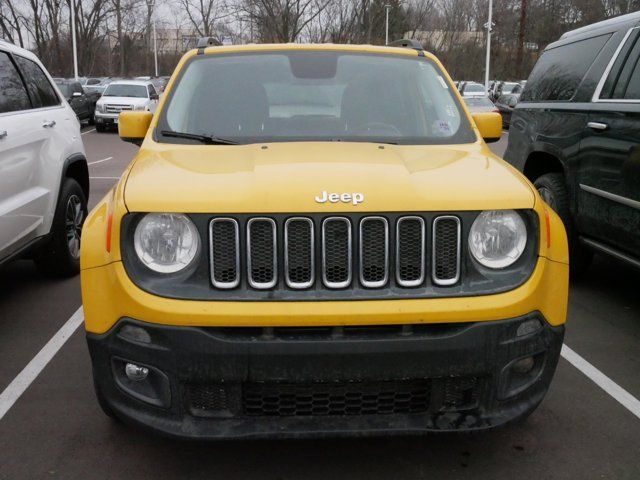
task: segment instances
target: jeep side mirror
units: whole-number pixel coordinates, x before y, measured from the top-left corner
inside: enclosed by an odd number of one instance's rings
[[[499,141],[502,134],[502,118],[499,113],[491,112],[472,113],[472,117],[479,131],[485,142],[490,143]]]
[[[150,126],[153,115],[151,112],[145,111],[124,111],[119,114],[118,123],[119,136],[124,141],[133,143],[139,146],[141,145],[145,137]]]

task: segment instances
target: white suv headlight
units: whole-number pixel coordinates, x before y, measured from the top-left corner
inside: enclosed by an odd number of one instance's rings
[[[484,266],[495,269],[505,268],[513,264],[523,254],[527,241],[527,231],[524,221],[518,213],[512,210],[499,210],[497,211],[483,211],[475,220],[470,231],[468,241],[469,249],[474,258]]]
[[[134,110],[138,111],[142,111],[146,110],[147,106],[143,104],[141,105],[136,105],[134,106]]]
[[[105,112],[105,108],[104,104],[98,103],[96,105],[96,109],[99,113],[103,113]]]
[[[183,270],[192,262],[198,253],[200,240],[198,230],[191,220],[185,215],[172,213],[149,213],[137,224],[134,236],[134,245],[137,256],[143,264],[152,270],[161,273],[173,273]]]

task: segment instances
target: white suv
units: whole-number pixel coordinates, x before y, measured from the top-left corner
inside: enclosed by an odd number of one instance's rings
[[[134,110],[155,112],[158,102],[159,96],[154,86],[150,81],[132,80],[123,80],[110,83],[96,104],[95,118],[96,128],[98,132],[105,131],[108,127],[117,125],[120,112]]]
[[[68,276],[78,273],[81,229],[87,214],[87,200],[89,193],[88,169],[78,121],[75,113],[57,89],[51,78],[37,58],[30,52],[0,40],[0,265],[12,258],[27,256],[34,259],[42,272],[55,276]]]

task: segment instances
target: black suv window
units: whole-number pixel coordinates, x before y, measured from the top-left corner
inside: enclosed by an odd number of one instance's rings
[[[634,29],[619,53],[605,82],[600,95],[600,99],[640,99],[640,29]]]
[[[545,51],[536,64],[529,78],[522,96],[522,101],[568,101],[573,97],[584,76],[602,48],[610,37],[610,35],[601,35],[561,46]]]
[[[47,107],[61,104],[60,101],[46,76],[39,66],[35,62],[16,55],[16,61],[23,74],[34,109],[35,108]]]
[[[4,52],[0,52],[0,113],[4,113],[30,109],[31,105],[24,85],[17,70],[8,55]]]

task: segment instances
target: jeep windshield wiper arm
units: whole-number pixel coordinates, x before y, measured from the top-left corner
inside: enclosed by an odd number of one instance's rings
[[[238,145],[238,142],[231,140],[210,135],[193,134],[184,132],[179,132],[168,130],[162,130],[161,133],[164,136],[171,137],[188,139],[198,141],[205,144],[216,145]]]

